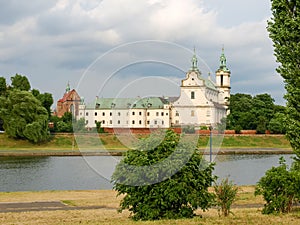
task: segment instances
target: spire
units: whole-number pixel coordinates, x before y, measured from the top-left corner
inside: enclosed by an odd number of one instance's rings
[[[194,71],[198,71],[199,70],[197,65],[198,61],[196,55],[196,51],[194,46],[194,54],[191,61],[192,63],[191,70]]]
[[[69,81],[68,81],[66,89],[66,93],[70,92],[70,86]]]
[[[222,52],[220,58],[220,68],[218,68],[225,71],[229,71],[226,65],[226,58],[224,52],[224,44],[222,47]]]

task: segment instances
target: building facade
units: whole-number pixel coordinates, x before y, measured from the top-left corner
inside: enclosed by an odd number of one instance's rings
[[[71,91],[70,86],[68,82],[66,89],[66,90],[62,98],[58,100],[56,110],[56,114],[58,117],[62,117],[66,112],[71,112],[75,118],[78,117],[79,113],[80,97],[76,91],[77,90],[73,89]]]
[[[226,65],[226,58],[224,52],[223,48],[220,60],[220,65],[216,72],[216,83],[213,82],[210,76],[207,79],[203,77],[198,67],[198,61],[195,53],[193,56],[191,68],[187,71],[186,76],[181,82],[180,89],[180,97],[168,97],[126,98],[97,98],[93,103],[89,104],[83,103],[79,105],[79,109],[78,118],[84,118],[87,128],[92,128],[96,126],[96,122],[101,122],[101,127],[112,128],[167,128],[181,126],[192,126],[196,127],[203,126],[210,126],[221,122],[222,118],[226,117],[226,111],[228,107],[227,101],[230,94],[230,71]]]

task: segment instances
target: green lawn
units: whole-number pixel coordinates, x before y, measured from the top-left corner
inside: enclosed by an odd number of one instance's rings
[[[79,144],[80,148],[93,149],[100,149],[104,147],[106,149],[127,149],[132,147],[136,139],[148,137],[145,135],[132,135],[116,136],[112,134],[100,134],[99,136],[86,134],[80,135],[76,135],[76,139],[72,134],[52,135],[49,142],[38,144],[34,144],[24,140],[18,140],[10,138],[5,134],[0,134],[0,151],[21,150],[33,150],[56,151],[78,151],[77,141]],[[268,148],[291,149],[289,142],[283,135],[276,136],[270,135],[256,135],[252,136],[225,136],[222,141],[222,148]],[[209,136],[198,136],[198,148],[205,148],[209,143]]]

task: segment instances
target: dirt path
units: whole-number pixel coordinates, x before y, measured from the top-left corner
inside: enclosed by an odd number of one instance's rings
[[[102,209],[104,208],[108,210],[118,210],[115,208],[109,208],[105,206],[84,206],[80,207],[74,206],[69,206],[59,201],[48,201],[44,202],[24,202],[4,203],[0,203],[0,213],[12,212],[16,212],[37,211],[45,211],[66,210],[76,210],[95,209]]]
[[[43,202],[24,202],[4,203],[0,203],[0,213],[15,212],[39,211],[45,211],[66,210],[81,210],[96,209],[117,210],[117,208],[102,206],[80,206],[82,207],[74,206],[70,206],[63,203],[59,201],[47,201]],[[260,208],[264,206],[261,204],[244,204],[242,205],[233,205],[232,208]]]

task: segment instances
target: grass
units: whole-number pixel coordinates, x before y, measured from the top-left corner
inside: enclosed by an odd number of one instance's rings
[[[105,134],[82,134],[75,137],[71,134],[55,135],[51,137],[50,141],[46,143],[36,144],[31,143],[25,140],[19,140],[8,138],[6,134],[0,134],[0,151],[4,152],[13,150],[24,151],[30,151],[34,150],[51,152],[52,151],[78,151],[78,146],[82,149],[92,150],[95,149],[107,149],[112,150],[116,149],[121,150],[125,150],[133,147],[135,142],[139,139],[147,137],[147,135],[137,135],[125,134],[121,135]],[[291,149],[291,147],[285,136],[281,135],[277,136],[267,135],[255,135],[253,136],[225,136],[222,141],[222,148],[268,148]],[[196,136],[198,139],[198,148],[205,148],[209,142],[209,136]]]
[[[60,224],[69,225],[77,224],[92,225],[96,224],[107,225],[134,225],[138,224],[151,225],[199,225],[222,224],[266,224],[270,225],[285,224],[298,225],[300,220],[300,210],[294,210],[291,214],[277,215],[261,215],[261,208],[232,208],[234,214],[227,218],[219,217],[216,209],[211,209],[205,212],[198,210],[196,212],[197,216],[192,219],[169,220],[155,221],[143,221],[134,222],[129,218],[129,212],[117,213],[117,208],[122,197],[116,197],[116,192],[111,190],[96,190],[94,191],[52,191],[30,192],[14,192],[10,193],[6,192],[0,193],[0,202],[19,202],[52,201],[60,201],[71,206],[102,206],[107,208],[97,209],[62,211],[21,212],[17,213],[0,213],[0,224],[4,225],[19,224],[25,224],[38,225],[42,224],[49,225]],[[244,186],[239,188],[237,204],[263,204],[262,198],[254,196],[254,186]]]

